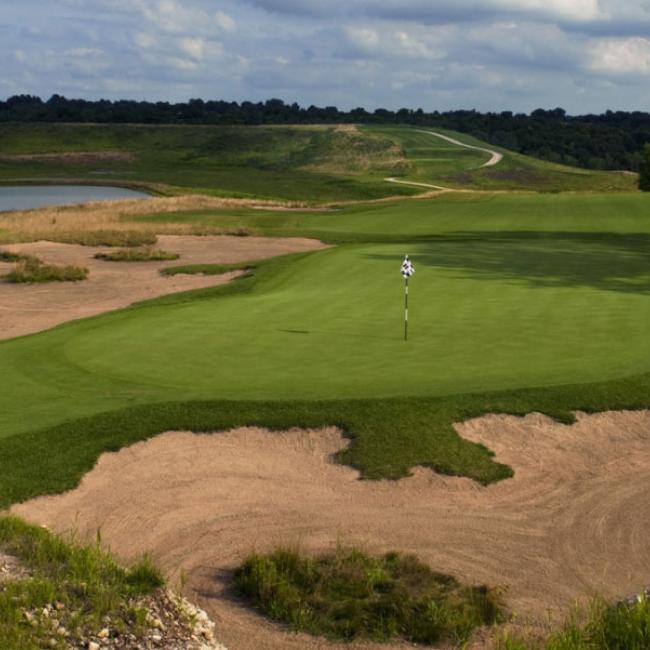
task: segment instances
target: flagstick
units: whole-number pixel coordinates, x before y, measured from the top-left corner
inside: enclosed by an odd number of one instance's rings
[[[405,313],[404,336],[404,340],[407,341],[408,335],[408,275],[405,279]]]

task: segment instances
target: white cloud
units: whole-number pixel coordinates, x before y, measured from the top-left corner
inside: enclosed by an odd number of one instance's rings
[[[375,49],[379,44],[379,34],[374,30],[365,27],[359,28],[351,27],[346,29],[346,32],[351,42],[360,47],[366,49]]]
[[[385,28],[379,31],[365,27],[349,27],[344,32],[349,44],[365,55],[383,59],[392,58],[409,58],[423,60],[431,60],[443,58],[445,53],[438,45],[436,35],[429,30],[419,30],[421,34],[415,34],[413,30],[402,29],[394,30]]]
[[[633,73],[650,74],[650,39],[634,37],[625,39],[608,39],[600,41],[592,47],[592,60],[591,65],[593,69],[616,73],[628,74]]]
[[[156,43],[156,39],[151,35],[147,33],[143,32],[135,32],[133,39],[135,44],[140,48],[147,49],[152,47]]]
[[[179,48],[185,53],[194,59],[200,61],[204,58],[206,50],[206,43],[202,38],[196,37],[184,37],[179,40],[178,43]]]
[[[227,32],[231,32],[235,30],[236,24],[233,18],[229,15],[219,10],[215,15],[215,20],[217,24],[223,31]]]
[[[73,48],[64,52],[65,55],[77,58],[84,58],[96,56],[103,54],[102,50],[95,48]]]

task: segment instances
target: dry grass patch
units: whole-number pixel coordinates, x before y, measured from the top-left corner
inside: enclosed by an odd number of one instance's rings
[[[0,232],[4,231],[3,240],[12,242],[46,240],[87,245],[135,245],[119,241],[113,244],[114,236],[105,241],[89,235],[96,232],[111,233],[147,233],[150,237],[136,246],[156,242],[151,224],[128,221],[130,217],[145,215],[197,210],[250,207],[265,209],[300,209],[304,205],[300,203],[283,203],[268,201],[255,201],[239,199],[226,199],[194,195],[173,197],[160,197],[143,200],[106,201],[89,203],[77,206],[59,206],[27,211],[0,213]],[[196,235],[211,234],[229,234],[222,229],[188,224],[156,224],[155,229],[158,234]]]
[[[137,262],[160,261],[170,261],[179,259],[179,254],[148,247],[144,249],[135,249],[119,250],[106,253],[97,253],[94,258],[114,262]]]

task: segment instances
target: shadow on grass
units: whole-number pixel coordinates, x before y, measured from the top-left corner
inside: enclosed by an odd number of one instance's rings
[[[626,234],[611,233],[511,232],[485,233],[472,232],[436,238],[412,245],[409,253],[414,264],[452,271],[457,278],[485,280],[509,280],[526,283],[534,288],[584,287],[625,293],[650,294],[650,235],[646,233]],[[366,256],[373,259],[401,261],[400,255],[373,255]]]

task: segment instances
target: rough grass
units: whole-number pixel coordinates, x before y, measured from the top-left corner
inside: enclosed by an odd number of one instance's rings
[[[236,572],[234,580],[237,589],[252,605],[273,619],[289,624],[293,630],[349,641],[363,639],[386,641],[399,637],[415,643],[433,644],[443,641],[464,643],[478,626],[498,624],[505,616],[499,591],[483,586],[476,587],[463,585],[452,577],[435,572],[412,556],[389,553],[380,558],[372,557],[358,550],[338,550],[333,554],[312,558],[282,547],[271,554],[250,556]]]
[[[167,276],[171,276],[183,274],[218,275],[232,271],[240,270],[251,271],[259,265],[255,262],[239,262],[241,263],[221,264],[198,264],[169,267],[161,269],[160,273]]]
[[[179,259],[179,254],[166,251],[149,248],[144,249],[120,250],[104,253],[97,253],[94,258],[115,262],[137,262],[160,261],[169,261]]]
[[[61,282],[73,282],[85,280],[88,274],[88,269],[72,265],[61,266],[45,264],[37,258],[32,256],[21,256],[16,263],[15,269],[6,274],[5,279],[10,282],[15,283],[38,283]]]
[[[497,650],[648,650],[650,646],[650,601],[642,595],[635,601],[610,605],[601,599],[595,599],[588,610],[575,612],[559,630],[553,632],[544,640],[534,639],[524,633],[505,635],[498,639],[496,645]]]
[[[0,178],[6,182],[30,179],[104,180],[150,187],[164,186],[166,192],[180,193],[194,190],[213,195],[323,202],[331,200],[364,200],[399,194],[410,195],[416,193],[413,188],[394,188],[383,181],[384,176],[394,173],[400,158],[399,150],[390,139],[360,131],[357,127],[340,128],[335,126],[316,127],[182,126],[171,128],[164,126],[44,124],[34,125],[0,124]],[[60,162],[60,155],[93,152],[118,152],[121,156],[102,160],[86,156],[71,157],[64,166]],[[58,154],[55,158],[46,158],[47,154]]]
[[[29,650],[46,647],[68,648],[70,643],[105,627],[104,617],[111,616],[111,625],[119,629],[133,626],[138,618],[138,613],[128,600],[149,594],[164,584],[162,576],[146,556],[127,569],[118,566],[100,546],[99,539],[95,545],[82,545],[74,539],[63,539],[52,534],[45,529],[29,525],[15,517],[1,516],[0,521],[0,549],[18,558],[33,576],[22,580],[0,583],[0,636],[3,650]],[[45,617],[40,614],[48,606],[53,606],[57,625],[53,625],[53,615]],[[68,637],[57,636],[56,630],[60,625],[70,633]]]

